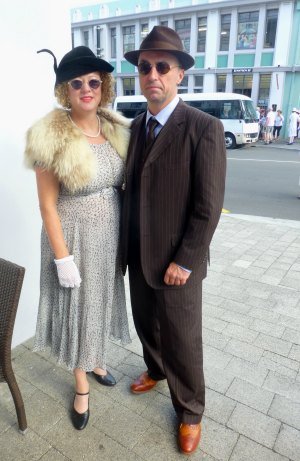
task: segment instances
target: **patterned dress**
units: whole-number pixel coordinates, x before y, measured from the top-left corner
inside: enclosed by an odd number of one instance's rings
[[[130,342],[128,323],[125,300],[125,292],[119,257],[120,219],[120,196],[115,187],[122,185],[124,172],[124,162],[107,140],[101,145],[90,144],[97,159],[97,175],[88,185],[73,195],[65,188],[61,186],[58,202],[58,211],[61,221],[65,238],[70,254],[73,254],[82,279],[80,288],[64,288],[59,285],[54,257],[44,228],[42,229],[41,244],[41,261],[40,300],[34,350],[44,350],[49,346],[58,363],[65,364],[69,369],[80,368],[88,372],[97,367],[106,368],[106,360],[109,338],[120,340],[125,344]]]

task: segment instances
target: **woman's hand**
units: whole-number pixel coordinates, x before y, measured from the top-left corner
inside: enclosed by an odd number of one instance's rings
[[[74,261],[74,255],[70,255],[60,259],[54,259],[56,266],[60,285],[63,287],[68,288],[80,287],[81,279],[78,269]]]

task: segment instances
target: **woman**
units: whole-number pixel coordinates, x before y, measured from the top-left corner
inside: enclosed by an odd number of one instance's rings
[[[280,132],[282,128],[284,120],[284,117],[281,110],[277,110],[277,113],[275,119],[273,131],[273,138],[274,140],[278,140],[280,135]]]
[[[48,50],[40,50],[50,53],[54,59],[54,68],[56,75],[55,94],[62,109],[55,109],[28,130],[25,156],[28,165],[35,169],[40,208],[43,221],[41,248],[41,290],[35,342],[35,350],[44,350],[48,345],[58,362],[73,370],[75,378],[75,394],[71,418],[75,429],[84,429],[89,419],[89,385],[86,372],[91,372],[98,382],[105,385],[115,385],[115,380],[106,369],[106,357],[109,337],[119,339],[124,343],[130,342],[123,281],[118,256],[120,205],[119,190],[123,184],[124,163],[129,137],[128,120],[104,107],[111,101],[113,80],[110,74],[114,68],[105,61],[96,57],[88,47],[78,46],[65,55],[58,66],[54,54]]]

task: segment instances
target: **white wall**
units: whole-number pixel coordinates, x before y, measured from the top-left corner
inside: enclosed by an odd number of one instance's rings
[[[45,53],[39,54],[35,52],[42,48],[50,48],[60,60],[65,53],[71,49],[71,37],[68,0],[62,0],[55,2],[36,0],[5,0],[1,2],[0,15],[1,69],[0,77],[1,97],[0,165],[0,257],[14,262],[26,268],[25,277],[13,337],[13,347],[34,335],[39,295],[40,240],[41,223],[37,200],[34,173],[24,168],[23,163],[24,142],[26,129],[38,118],[53,108],[54,104],[53,91],[54,80],[53,58]]]

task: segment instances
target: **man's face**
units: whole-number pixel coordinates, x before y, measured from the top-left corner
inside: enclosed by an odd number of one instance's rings
[[[164,52],[158,52],[146,51],[139,54],[139,66],[144,64],[144,68],[139,70],[139,77],[141,90],[143,94],[147,99],[150,111],[154,114],[157,113],[172,101],[177,93],[177,86],[182,80],[184,75],[184,71],[180,66],[179,62],[175,56],[170,53]],[[169,68],[165,64],[169,65],[170,69],[167,73],[162,74],[158,70]],[[146,74],[142,73],[145,69],[150,71]]]

